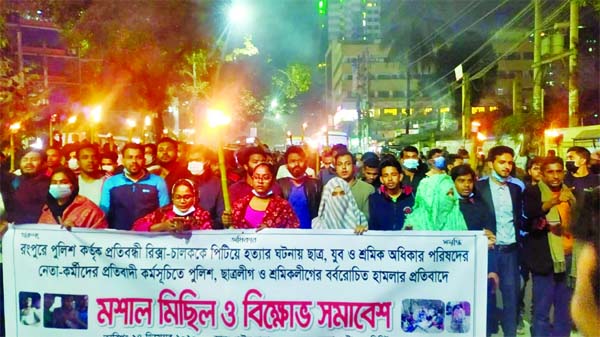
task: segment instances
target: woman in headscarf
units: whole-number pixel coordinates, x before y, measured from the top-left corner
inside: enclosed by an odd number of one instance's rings
[[[433,230],[437,231],[444,230],[467,230],[466,223],[460,209],[458,196],[452,178],[446,174],[442,173],[429,176],[421,181],[415,199],[414,206],[411,213],[407,215],[404,228],[416,230]]]
[[[49,224],[60,224],[67,227],[107,228],[108,224],[106,220],[105,215],[99,207],[86,197],[79,195],[79,187],[77,177],[73,171],[64,167],[57,167],[53,172],[50,178],[50,183],[47,197],[47,201],[42,210],[38,223]]]
[[[252,172],[252,193],[236,201],[232,206],[232,219],[234,228],[299,228],[299,221],[288,201],[273,193],[272,189],[274,180],[273,169],[271,165],[267,163],[261,163],[256,166]]]
[[[135,221],[132,230],[137,231],[168,232],[179,232],[193,230],[203,230],[212,229],[212,220],[209,212],[197,206],[196,199],[196,192],[192,181],[185,179],[179,179],[174,184],[171,190],[172,203],[156,210]]]
[[[344,179],[337,177],[333,177],[328,182],[323,189],[322,197],[319,209],[318,216],[312,220],[312,228],[317,229],[354,229],[355,233],[360,234],[367,230],[367,218],[359,209],[354,197],[353,196],[349,185]]]

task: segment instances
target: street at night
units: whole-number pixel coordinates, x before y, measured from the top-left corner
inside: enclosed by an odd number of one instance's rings
[[[373,336],[390,337],[430,334],[501,337],[600,337],[600,2],[593,0],[4,0],[0,2],[0,253],[0,337],[92,336],[145,337]]]

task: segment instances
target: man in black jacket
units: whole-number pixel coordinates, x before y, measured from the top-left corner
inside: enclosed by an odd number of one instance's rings
[[[290,146],[284,155],[284,159],[288,169],[293,177],[285,177],[277,180],[278,184],[281,188],[283,196],[289,202],[300,221],[300,228],[311,229],[311,220],[318,215],[318,210],[321,198],[322,187],[318,180],[308,177],[305,172],[307,167],[306,160],[306,155],[303,149],[299,146]]]
[[[563,162],[560,157],[546,157],[542,164],[542,180],[536,186],[528,186],[525,192],[524,201],[525,214],[528,220],[526,224],[529,233],[524,244],[526,261],[532,274],[533,310],[532,336],[569,336],[571,328],[570,305],[572,291],[569,287],[568,282],[573,244],[573,240],[570,230],[571,207],[575,204],[575,197],[572,193],[572,189],[564,184],[565,171]],[[551,306],[554,310],[554,322],[550,323],[550,316]]]
[[[498,269],[498,275],[500,279],[500,290],[502,294],[503,310],[501,320],[504,337],[516,336],[518,309],[518,296],[520,284],[518,252],[518,246],[517,242],[522,220],[522,201],[521,188],[516,184],[509,182],[511,172],[514,166],[514,150],[506,146],[497,146],[490,149],[486,160],[491,172],[490,177],[477,182],[475,188],[480,194],[490,211],[492,219],[489,229],[496,234],[496,242],[495,246]]]
[[[21,175],[12,175],[9,179],[10,183],[8,197],[5,201],[8,221],[17,224],[37,223],[42,211],[42,207],[46,202],[50,180],[43,168],[45,161],[45,153],[42,151],[30,149],[23,156],[20,161],[20,169]]]

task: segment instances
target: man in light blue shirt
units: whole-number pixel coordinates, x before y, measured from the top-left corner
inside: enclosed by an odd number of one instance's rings
[[[501,323],[504,336],[516,337],[518,305],[518,296],[520,287],[518,249],[517,241],[522,219],[522,192],[520,187],[510,181],[510,173],[514,166],[514,152],[512,148],[505,146],[497,146],[489,150],[486,161],[491,171],[489,178],[477,181],[476,188],[491,212],[492,222],[491,230],[496,236],[496,242],[495,246],[500,284],[500,290],[502,294],[503,310],[501,318]]]

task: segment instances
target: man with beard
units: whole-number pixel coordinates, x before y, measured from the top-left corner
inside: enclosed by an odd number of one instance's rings
[[[223,196],[220,179],[214,175],[211,169],[211,165],[217,161],[215,154],[203,145],[197,145],[190,148],[188,154],[188,162],[187,167],[189,179],[193,181],[197,194],[196,198],[200,207],[205,210],[210,212],[213,223],[213,229],[223,229],[223,223],[221,219],[224,209],[224,205]]]
[[[569,187],[563,183],[565,175],[563,160],[559,157],[546,157],[542,165],[543,178],[537,185],[527,187],[524,198],[524,212],[528,220],[526,223],[529,234],[524,244],[525,258],[532,274],[533,313],[532,336],[569,336],[572,328],[571,319],[569,310],[572,292],[569,286],[569,276],[573,247],[573,238],[571,230],[571,210],[575,203],[575,197]],[[553,323],[550,318],[553,307]]]
[[[62,156],[61,150],[59,147],[55,146],[49,146],[46,150],[46,161],[47,175],[50,176],[55,168],[62,166],[63,154]]]
[[[47,196],[49,185],[49,178],[43,168],[45,160],[45,154],[39,150],[29,149],[23,156],[20,161],[20,166],[21,176],[12,175],[9,177],[10,183],[8,197],[5,201],[8,221],[17,224],[37,223]]]
[[[311,220],[317,216],[321,197],[321,186],[318,180],[310,177],[306,174],[307,165],[306,162],[306,154],[300,146],[290,146],[284,155],[284,159],[287,169],[290,173],[292,177],[286,177],[276,180],[281,188],[284,199],[288,200],[300,221],[300,228],[311,229]]]
[[[99,150],[96,145],[89,143],[81,146],[76,152],[76,156],[80,170],[80,173],[78,178],[79,188],[79,195],[85,196],[97,205],[99,205],[102,191],[102,187],[107,177],[100,169]]]
[[[158,175],[165,180],[169,192],[175,181],[181,178],[185,175],[185,171],[177,161],[178,155],[178,142],[172,138],[164,137],[157,142],[157,164],[160,166],[155,170],[151,170],[150,172]],[[145,156],[145,152],[141,155]],[[144,161],[145,164],[145,157],[143,157]]]
[[[125,230],[130,230],[134,221],[160,207],[166,206],[169,202],[169,196],[165,182],[162,178],[154,174],[148,173],[144,168],[144,150],[142,145],[131,143],[127,143],[122,150],[122,158],[124,171],[107,179],[103,186],[100,204],[100,208],[107,214],[107,219],[109,223],[109,228]]]
[[[489,149],[486,161],[491,172],[489,177],[476,182],[475,190],[479,191],[491,214],[492,222],[488,228],[491,232],[496,233],[496,243],[495,248],[503,307],[501,318],[502,329],[505,336],[517,336],[517,319],[519,287],[520,287],[519,266],[518,241],[520,241],[519,231],[522,220],[522,201],[521,188],[510,181],[510,174],[514,166],[514,150],[509,147],[500,145]]]

